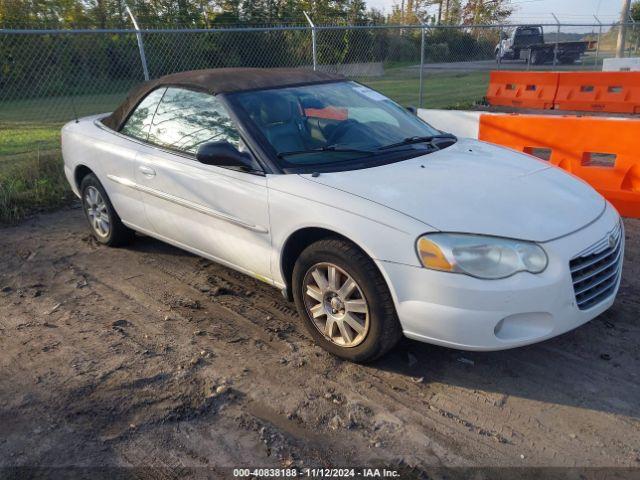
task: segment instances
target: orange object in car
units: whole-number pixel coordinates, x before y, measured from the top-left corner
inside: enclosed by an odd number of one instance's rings
[[[330,107],[326,107],[321,109],[313,108],[308,108],[304,110],[307,117],[319,118],[323,119],[336,120],[344,120],[348,119],[348,112],[346,108]]]

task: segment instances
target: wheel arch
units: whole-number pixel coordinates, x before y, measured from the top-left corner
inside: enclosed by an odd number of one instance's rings
[[[90,174],[94,175],[104,190],[112,207],[116,214],[120,216],[120,209],[114,204],[110,194],[105,185],[101,180],[96,172],[96,171],[84,164],[79,164],[75,166],[73,173],[73,180],[77,189],[79,193],[79,196],[82,200],[81,184],[83,180],[86,176]]]
[[[352,244],[371,260],[375,264],[374,258],[362,245],[345,235],[329,228],[306,226],[298,229],[292,232],[287,238],[283,244],[280,257],[280,271],[285,285],[284,294],[289,301],[293,300],[291,287],[293,270],[296,260],[305,248],[317,241],[328,238],[338,238],[346,241]],[[380,272],[387,283],[387,277],[381,272]],[[378,266],[375,267],[379,270]]]
[[[83,180],[87,175],[92,174],[96,174],[89,167],[83,164],[80,164],[75,167],[73,176],[76,188],[80,191],[80,186]]]

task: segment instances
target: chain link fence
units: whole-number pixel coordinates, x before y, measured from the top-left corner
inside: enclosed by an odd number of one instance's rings
[[[121,102],[129,90],[148,76],[152,78],[178,71],[207,68],[234,67],[301,67],[338,72],[378,90],[402,104],[435,108],[468,108],[481,101],[488,85],[489,71],[496,69],[600,69],[604,58],[615,56],[617,25],[589,25],[543,25],[545,42],[553,44],[569,41],[591,40],[590,48],[575,64],[565,65],[550,61],[537,65],[519,59],[496,62],[496,48],[502,33],[512,31],[516,25],[446,26],[321,26],[299,25],[282,27],[173,30],[0,30],[0,166],[33,153],[59,150],[59,127],[75,117],[110,111]],[[628,27],[626,55],[633,56],[637,53],[639,33],[631,23]]]

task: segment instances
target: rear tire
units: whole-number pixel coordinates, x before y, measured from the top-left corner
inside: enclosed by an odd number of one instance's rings
[[[107,194],[100,182],[95,175],[92,173],[85,176],[82,180],[80,185],[81,199],[83,210],[93,236],[99,243],[113,247],[123,246],[131,243],[135,236],[134,231],[124,225],[113,207]]]
[[[318,344],[333,355],[353,362],[367,362],[377,359],[394,347],[402,336],[401,329],[387,284],[373,261],[352,243],[340,238],[328,238],[313,243],[301,253],[295,264],[292,277],[292,291],[297,309],[309,333]]]

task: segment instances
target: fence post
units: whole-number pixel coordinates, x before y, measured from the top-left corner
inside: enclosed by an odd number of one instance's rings
[[[554,18],[557,24],[557,29],[555,45],[554,50],[553,66],[555,67],[557,65],[559,44],[559,38],[561,29],[561,25],[557,17],[554,13],[550,13]]]
[[[312,48],[313,68],[314,72],[317,68],[317,53],[316,32],[316,28],[306,11],[303,13],[311,28],[312,38]]]
[[[598,64],[600,48],[600,45],[602,33],[602,23],[597,16],[594,15],[595,20],[598,22],[599,28],[598,32],[596,49],[595,58],[595,69],[598,70]]]
[[[497,66],[497,70],[501,70],[502,58],[504,52],[503,45],[503,33],[504,31],[501,27],[498,31],[498,41],[499,39],[498,48],[498,54],[496,60]]]
[[[420,61],[419,84],[419,91],[418,108],[422,108],[423,96],[423,79],[425,59],[425,35],[426,25],[421,20],[421,46]]]
[[[631,38],[632,38],[636,39],[634,53],[637,53],[637,49],[638,45],[636,37],[637,36],[636,29],[636,22],[631,15],[629,15],[629,19],[632,24],[632,33]],[[632,55],[632,46],[629,46],[629,57],[633,56]]]
[[[136,35],[143,71],[144,77],[147,82],[149,79],[149,75],[146,58],[143,41],[142,35],[136,20],[130,9],[128,5],[126,5],[126,11],[130,17],[136,31]]]

